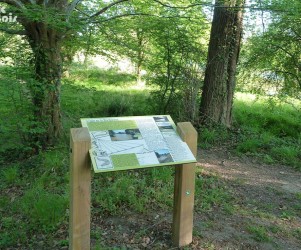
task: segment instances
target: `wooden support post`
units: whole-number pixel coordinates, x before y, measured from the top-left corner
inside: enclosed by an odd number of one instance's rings
[[[195,163],[188,164],[177,165],[175,168],[174,196],[173,221],[173,226],[172,230],[173,236],[173,244],[177,247],[181,247],[189,244],[192,242],[193,220],[194,199],[195,185]],[[187,143],[195,157],[197,153],[197,138],[198,134],[190,122],[183,122],[177,124],[177,131],[183,141]]]
[[[86,250],[90,249],[90,210],[91,188],[91,172],[89,152],[91,145],[91,141],[88,130],[87,128],[77,128],[71,129],[70,148],[70,159],[71,163],[70,168],[70,213],[69,236],[69,250]]]

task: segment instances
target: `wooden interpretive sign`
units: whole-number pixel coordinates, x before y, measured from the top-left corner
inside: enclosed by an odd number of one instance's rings
[[[194,198],[195,180],[195,166],[197,150],[197,133],[190,122],[182,122],[175,125],[170,116],[166,115],[152,116],[107,118],[80,119],[84,128],[79,128],[71,129],[70,152],[70,213],[69,246],[69,250],[86,250],[90,249],[91,192],[91,161],[95,172],[99,173],[103,172],[152,167],[158,167],[168,165],[175,165],[174,200],[173,215],[172,240],[174,246],[179,247],[186,246],[192,242]]]
[[[188,146],[180,137],[176,131],[176,127],[170,116],[165,115],[159,116],[137,116],[127,117],[93,118],[81,119],[83,127],[87,127],[91,136],[92,146],[90,152],[93,168],[96,173],[101,172],[115,171],[169,165],[176,165],[186,163],[192,163],[197,161]]]

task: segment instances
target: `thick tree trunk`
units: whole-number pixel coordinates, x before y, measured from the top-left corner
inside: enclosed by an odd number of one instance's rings
[[[53,145],[58,137],[60,136],[62,130],[60,108],[60,93],[62,69],[61,46],[62,35],[49,27],[44,23],[37,23],[33,22],[25,26],[25,27],[29,35],[29,41],[35,56],[35,75],[37,83],[31,87],[33,103],[35,107],[35,118],[38,126],[45,130],[36,134],[36,138],[32,138],[33,140],[38,142],[44,148]]]
[[[216,0],[210,38],[208,53],[207,64],[200,108],[200,115],[202,123],[211,123],[222,124],[228,127],[231,127],[232,117],[232,108],[235,85],[235,77],[237,61],[238,61],[239,51],[242,29],[242,20],[243,16],[241,8],[244,4],[244,0],[238,0],[234,1],[228,0]]]

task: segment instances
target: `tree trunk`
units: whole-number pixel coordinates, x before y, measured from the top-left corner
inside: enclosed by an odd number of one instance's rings
[[[142,30],[138,29],[137,32],[136,31],[138,49],[137,54],[136,71],[136,75],[137,83],[140,84],[141,82],[141,72],[142,64],[144,60],[144,35]]]
[[[35,59],[35,71],[36,85],[31,86],[32,100],[35,107],[34,113],[37,124],[37,128],[42,128],[42,132],[37,132],[33,141],[39,142],[39,145],[44,148],[53,145],[60,135],[62,130],[60,108],[60,92],[62,68],[61,45],[62,35],[57,31],[52,29],[45,23],[32,22],[24,27],[29,35],[29,42],[33,51]]]
[[[87,46],[84,52],[84,61],[83,63],[86,69],[88,68],[88,62],[90,61],[88,61],[90,53],[91,47],[91,43],[92,31],[93,30],[89,29],[89,33],[87,42]]]
[[[236,67],[238,59],[242,28],[243,13],[241,8],[244,4],[244,0],[238,0],[234,1],[228,0],[216,0],[210,38],[208,53],[207,64],[200,108],[200,114],[201,122],[205,124],[210,123],[221,124],[230,127],[232,120],[232,109],[235,84],[235,79]]]

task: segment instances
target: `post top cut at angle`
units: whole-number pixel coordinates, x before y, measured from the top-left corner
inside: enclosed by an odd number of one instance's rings
[[[157,115],[153,116],[142,116],[120,117],[94,118],[81,118],[82,127],[87,127],[91,136],[92,146],[90,152],[93,167],[95,172],[103,172],[125,170],[159,166],[172,165],[195,162],[197,161],[187,145],[176,132],[176,126],[172,119],[169,115]]]

